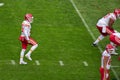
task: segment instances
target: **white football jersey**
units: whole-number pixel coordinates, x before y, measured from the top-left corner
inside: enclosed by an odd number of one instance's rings
[[[98,20],[97,26],[102,27],[110,26],[108,25],[109,23],[110,18],[114,20],[115,22],[116,18],[116,15],[114,13],[110,13],[108,14],[102,18]]]
[[[111,57],[111,56],[106,50],[102,53],[101,62],[101,67],[103,68],[104,67],[103,60],[104,62],[104,57],[109,57],[108,61],[107,62],[106,68],[109,69],[110,69]]]
[[[118,36],[116,37],[120,38],[120,33],[116,32],[118,33],[113,33],[113,35]]]
[[[31,29],[31,25],[30,22],[29,22],[25,20],[25,21],[22,22],[22,29],[21,36],[25,37],[28,41],[29,39]]]

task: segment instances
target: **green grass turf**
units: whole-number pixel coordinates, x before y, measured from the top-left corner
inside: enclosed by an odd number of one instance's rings
[[[90,35],[86,29],[83,23],[76,12],[74,8],[69,0],[2,0],[5,4],[4,6],[0,7],[0,19],[1,17],[0,26],[0,37],[1,35],[0,42],[0,73],[0,80],[51,80],[95,80],[100,78],[99,74],[100,58],[100,51],[96,48],[92,47],[91,44],[93,41],[92,37]],[[25,13],[32,13],[35,18],[34,17],[34,22],[32,25],[32,34],[31,36],[38,42],[39,46],[33,53],[32,55],[33,61],[31,62],[26,59],[24,60],[28,62],[28,65],[19,65],[19,58],[21,47],[20,43],[18,40],[18,38],[20,34],[21,26],[21,22],[23,21]],[[94,36],[98,36],[99,33],[95,27],[97,20],[100,17],[105,13],[106,13],[119,6],[118,1],[116,2],[111,0],[112,2],[107,3],[107,1],[102,2],[99,0],[100,1],[90,0],[92,1],[84,0],[86,1],[80,0],[74,0],[77,6],[82,12],[81,12],[91,29],[96,35]],[[16,64],[17,65],[13,65],[9,64],[11,60],[15,60]],[[41,65],[39,66],[35,65],[35,60],[39,60],[39,61]],[[88,63],[88,67],[84,67],[83,61],[86,61]],[[64,66],[60,66],[59,61],[62,60],[64,64]],[[107,43],[107,39],[100,43],[103,44],[102,47],[105,47],[103,43]],[[116,61],[117,62],[113,64],[117,66],[119,62]],[[105,5],[108,5],[112,7],[108,8],[110,7],[105,7]],[[112,78],[115,78],[113,74],[112,73]],[[114,62],[115,62],[116,58],[114,58]],[[100,4],[104,4],[103,6]],[[29,46],[28,49],[30,48]]]
[[[75,4],[76,2],[77,7],[81,12],[81,13],[88,25],[95,36],[97,38],[100,34],[96,28],[95,27],[98,20],[99,19],[108,13],[113,12],[115,8],[120,8],[120,4],[119,6],[120,1],[115,1],[111,0],[107,1],[103,1],[97,0],[98,1],[92,0],[90,0],[88,3],[88,0],[83,1],[81,0],[74,0]],[[110,42],[108,38],[110,37],[106,37],[104,40],[99,43],[99,45],[103,50],[105,46],[105,45],[109,43]],[[113,56],[112,59],[112,66],[120,66],[118,59],[118,56]],[[116,29],[118,31],[120,31],[119,29],[119,25],[120,21],[119,18],[114,24],[113,26],[115,30]],[[120,77],[119,72],[119,68],[112,68],[115,69],[116,73],[117,73],[118,77]],[[113,73],[111,73],[111,78],[115,79]],[[116,52],[120,53],[119,48],[118,46],[118,50]]]

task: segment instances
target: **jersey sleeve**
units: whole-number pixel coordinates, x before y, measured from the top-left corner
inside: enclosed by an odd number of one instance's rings
[[[29,40],[29,37],[28,34],[29,36],[28,32],[29,28],[29,24],[28,24],[24,22],[23,22],[22,26],[22,30],[27,40]]]
[[[23,31],[27,40],[29,40],[28,32],[26,31],[28,31],[28,27],[24,26],[24,30]]]

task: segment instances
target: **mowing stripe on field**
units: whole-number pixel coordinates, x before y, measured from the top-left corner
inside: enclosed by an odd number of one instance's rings
[[[63,61],[59,61],[60,65],[60,66],[64,66],[64,65]]]
[[[83,61],[84,66],[88,66],[88,63],[85,61]]]
[[[84,24],[90,35],[92,36],[93,40],[95,40],[96,39],[93,33],[90,29],[88,25],[82,15],[80,11],[80,9],[79,11],[73,0],[70,0],[70,1],[75,9],[80,18]],[[114,69],[111,67],[112,70],[117,80],[120,80],[120,79]],[[99,45],[98,47],[101,53],[103,51],[101,47]]]

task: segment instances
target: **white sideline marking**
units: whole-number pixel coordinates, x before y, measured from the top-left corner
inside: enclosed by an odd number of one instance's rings
[[[85,61],[83,61],[84,66],[88,66],[88,63]]]
[[[11,60],[11,64],[14,65],[16,64],[15,60]]]
[[[93,40],[97,40],[96,39],[94,35],[90,29],[88,25],[82,15],[80,11],[79,9],[78,11],[78,9],[74,2],[72,1],[74,0],[70,0],[70,1],[75,9],[78,15],[84,24],[84,25],[93,39]],[[102,48],[100,47],[98,47],[101,52],[102,52]]]
[[[59,61],[60,65],[63,66],[64,66],[64,65],[63,61]]]
[[[4,5],[4,3],[0,3],[0,7]]]
[[[40,65],[40,62],[37,60],[35,60],[36,65]]]
[[[80,10],[78,10],[78,9],[74,2],[72,1],[74,0],[70,0],[70,1],[75,9],[77,13],[81,19],[88,31],[94,40],[95,40],[95,36],[94,36],[86,22],[81,14]]]
[[[93,39],[94,41],[96,39],[94,35],[90,29],[86,22],[81,14],[80,9],[79,11],[73,0],[70,0],[70,1],[75,9],[80,18],[84,24],[89,33]],[[117,80],[120,80],[120,79],[114,69],[112,67],[112,70]],[[101,47],[99,45],[98,47],[101,53],[103,51]]]
[[[111,69],[115,76],[117,80],[120,80],[115,70],[111,67]]]
[[[119,68],[120,66],[110,66],[113,68]]]

